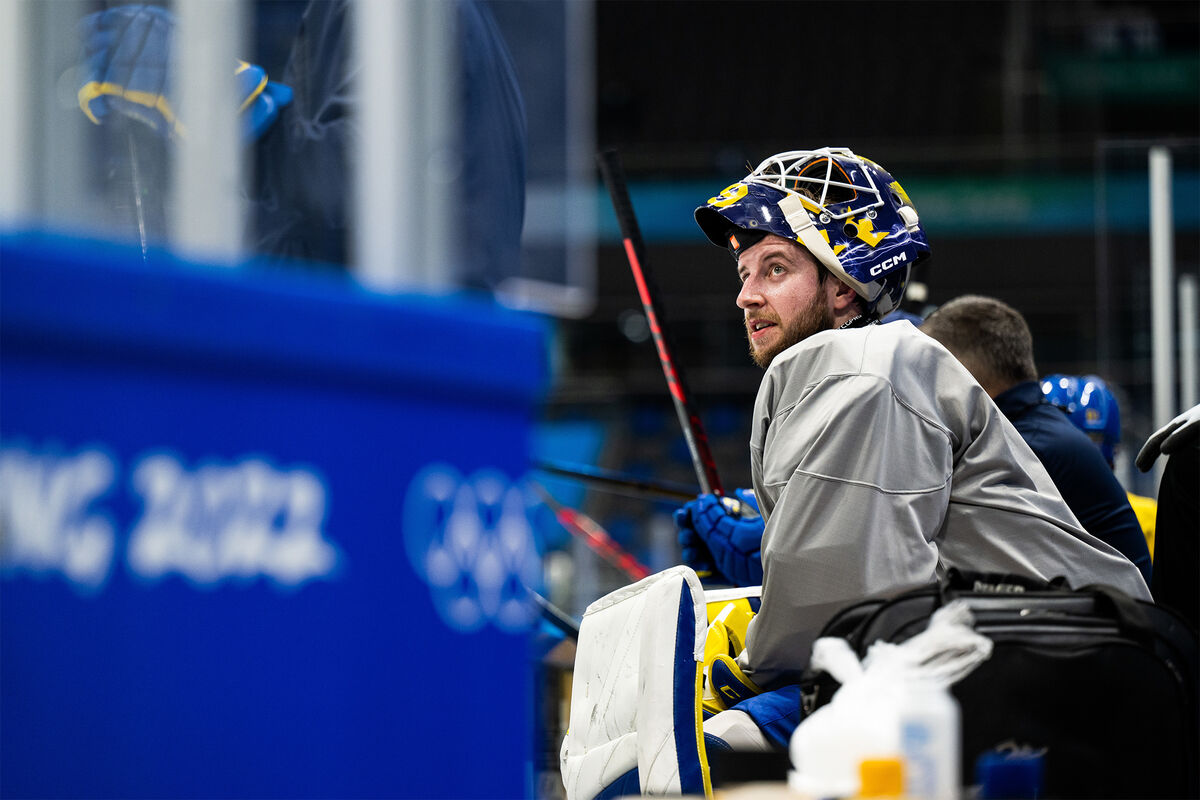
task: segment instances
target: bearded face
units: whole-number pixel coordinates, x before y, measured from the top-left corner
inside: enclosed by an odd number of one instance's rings
[[[738,257],[738,274],[742,284],[737,300],[738,306],[743,309],[745,326],[752,360],[765,369],[779,352],[817,332],[834,327],[835,319],[823,270],[806,250],[796,243],[771,234],[745,249]]]
[[[824,295],[818,292],[813,294],[808,303],[796,311],[795,315],[786,321],[779,322],[775,335],[760,344],[755,342],[751,328],[747,326],[750,356],[756,365],[763,369],[768,367],[776,355],[813,334],[834,327],[832,313],[825,302]]]

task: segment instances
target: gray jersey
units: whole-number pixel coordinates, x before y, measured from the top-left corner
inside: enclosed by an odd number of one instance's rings
[[[951,568],[1017,574],[1043,579],[1065,576],[1071,586],[1103,583],[1145,600],[1150,595],[1135,565],[1081,527],[1036,456],[975,380],[946,349],[905,322],[818,333],[778,355],[765,374],[755,403],[751,447],[753,485],[766,523],[762,545],[764,574],[761,610],[751,624],[746,648],[739,660],[757,682],[769,686],[788,681],[806,664],[814,637],[833,612],[864,598],[886,596],[936,581]]]

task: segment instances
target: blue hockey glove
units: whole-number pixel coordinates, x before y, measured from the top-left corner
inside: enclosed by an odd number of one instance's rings
[[[703,540],[692,526],[691,517],[691,507],[695,501],[692,501],[674,512],[673,517],[678,530],[678,539],[683,563],[692,568],[703,582],[715,577],[720,577],[712,556]]]
[[[269,80],[264,68],[239,60],[235,75],[238,81],[238,96],[241,100],[239,111],[243,118],[243,134],[246,141],[255,141],[271,126],[283,108],[290,104],[293,98],[292,89],[283,84]]]
[[[761,544],[764,522],[758,512],[757,502],[751,490],[737,489],[733,498],[719,498],[710,494],[703,494],[677,511],[675,517],[682,545],[685,528],[697,534],[707,549],[716,568],[735,586],[753,586],[762,584]]]
[[[165,137],[187,135],[173,105],[169,69],[175,19],[170,11],[156,6],[134,4],[119,6],[88,15],[79,24],[84,47],[83,82],[77,94],[81,110],[94,124],[102,124],[112,111],[143,123]],[[283,108],[292,101],[292,90],[285,85],[269,81],[261,67],[239,62],[234,72],[245,141],[253,141],[269,128]]]

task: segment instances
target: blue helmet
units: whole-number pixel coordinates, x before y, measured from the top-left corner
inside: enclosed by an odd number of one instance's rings
[[[737,254],[769,232],[799,243],[830,271],[856,291],[865,304],[868,317],[879,318],[900,305],[912,267],[931,252],[913,204],[899,183],[884,168],[841,147],[806,151],[790,151],[771,156],[740,181],[728,187],[695,211],[695,219],[710,241]]]
[[[1044,377],[1041,382],[1042,392],[1048,402],[1064,410],[1071,421],[1097,443],[1109,464],[1113,464],[1116,447],[1120,440],[1121,430],[1119,407],[1115,396],[1102,379],[1093,375],[1079,377],[1057,374]]]

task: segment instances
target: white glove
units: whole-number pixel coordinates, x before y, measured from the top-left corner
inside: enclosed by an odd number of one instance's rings
[[[1178,449],[1185,443],[1200,434],[1200,405],[1197,405],[1182,413],[1151,435],[1136,456],[1135,463],[1139,470],[1145,472],[1149,470],[1160,453],[1169,455]]]

